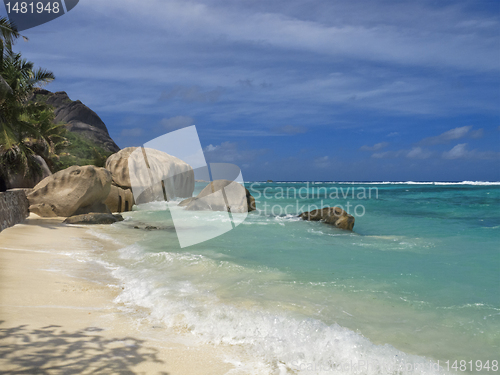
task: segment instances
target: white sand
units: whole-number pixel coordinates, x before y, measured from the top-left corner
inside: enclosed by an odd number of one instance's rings
[[[69,227],[61,224],[62,219],[42,219],[32,214],[26,222],[0,232],[0,373],[51,374],[138,374],[201,375],[244,374],[222,360],[224,350],[206,345],[188,346],[180,342],[182,338],[168,334],[159,327],[152,327],[150,322],[136,319],[129,313],[124,313],[113,301],[118,292],[118,288],[94,281],[87,265],[67,255],[98,240],[105,248],[117,246],[87,235],[87,228]],[[69,271],[65,274],[60,272],[61,268]]]

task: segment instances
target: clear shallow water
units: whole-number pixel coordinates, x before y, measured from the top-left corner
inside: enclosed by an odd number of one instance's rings
[[[184,249],[179,246],[171,218],[165,203],[152,203],[128,214],[125,222],[94,230],[95,234],[109,236],[125,245],[118,253],[99,253],[99,257],[123,283],[124,288],[117,302],[150,308],[152,319],[162,321],[166,326],[192,333],[201,340],[217,344],[241,344],[253,359],[246,369],[264,373],[380,373],[437,373],[436,369],[424,365],[428,360],[437,361],[446,369],[445,361],[465,360],[498,361],[500,350],[500,203],[500,185],[437,184],[261,183],[246,185],[257,200],[258,212],[250,213],[244,223],[221,237]],[[353,234],[318,222],[305,222],[293,216],[310,205],[342,205],[345,210],[350,203],[350,212],[358,214]],[[133,227],[138,224],[158,226],[159,230],[147,231]],[[420,362],[420,369],[410,368]]]

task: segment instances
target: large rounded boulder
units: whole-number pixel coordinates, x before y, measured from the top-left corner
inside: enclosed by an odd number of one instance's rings
[[[33,191],[27,196],[30,204],[30,211],[40,216],[47,217],[53,217],[57,216],[66,217],[83,214],[91,213],[111,213],[104,203],[110,192],[111,186],[111,175],[107,170],[93,166],[73,166],[58,172],[44,179],[34,187]]]
[[[130,156],[138,147],[128,147],[108,157],[105,167],[107,170],[111,172],[113,185],[128,189],[132,188],[131,187],[130,178],[128,164],[128,160]]]
[[[169,200],[176,197],[183,198],[192,196],[194,189],[194,172],[191,166],[185,162],[175,157],[164,152],[148,148],[130,147],[122,150],[110,156],[106,162],[106,169],[111,172],[114,185],[123,189],[131,189],[134,194],[135,203],[145,203],[157,200]]]
[[[255,210],[255,199],[243,185],[235,181],[223,180],[217,180],[210,183],[195,197],[183,201],[178,205],[185,206],[185,210],[196,211],[226,211],[234,213],[243,213]]]

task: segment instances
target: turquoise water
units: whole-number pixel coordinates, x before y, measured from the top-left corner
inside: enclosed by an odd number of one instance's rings
[[[256,198],[258,211],[250,213],[243,223],[223,236],[181,250],[166,203],[159,202],[141,206],[137,211],[127,214],[127,221],[98,231],[125,243],[118,254],[99,254],[123,283],[124,289],[116,302],[150,308],[150,319],[163,321],[167,326],[187,330],[203,341],[215,344],[237,344],[245,347],[254,359],[248,366],[257,373],[342,373],[338,366],[351,362],[369,362],[373,366],[344,368],[344,373],[441,373],[456,360],[474,361],[465,372],[476,373],[476,361],[498,361],[500,350],[500,184],[433,184],[399,183],[370,184],[341,183],[250,183],[246,186]],[[300,221],[295,215],[311,206],[340,205],[356,217],[354,232],[340,230],[323,223]],[[137,224],[158,226],[158,230],[133,229]],[[423,366],[428,361],[442,365],[441,371]],[[416,363],[422,363],[419,368],[410,367]]]

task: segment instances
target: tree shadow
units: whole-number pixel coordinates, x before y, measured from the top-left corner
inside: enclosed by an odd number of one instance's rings
[[[38,374],[42,375],[55,374],[118,374],[123,375],[136,374],[131,368],[143,362],[158,363],[163,363],[157,356],[158,350],[144,346],[145,341],[131,337],[113,338],[109,339],[97,334],[104,329],[94,327],[90,327],[73,332],[67,332],[60,326],[52,325],[38,329],[30,329],[26,324],[10,328],[0,328],[0,374]],[[160,372],[159,375],[168,375],[168,372]],[[5,322],[0,321],[0,326]]]

